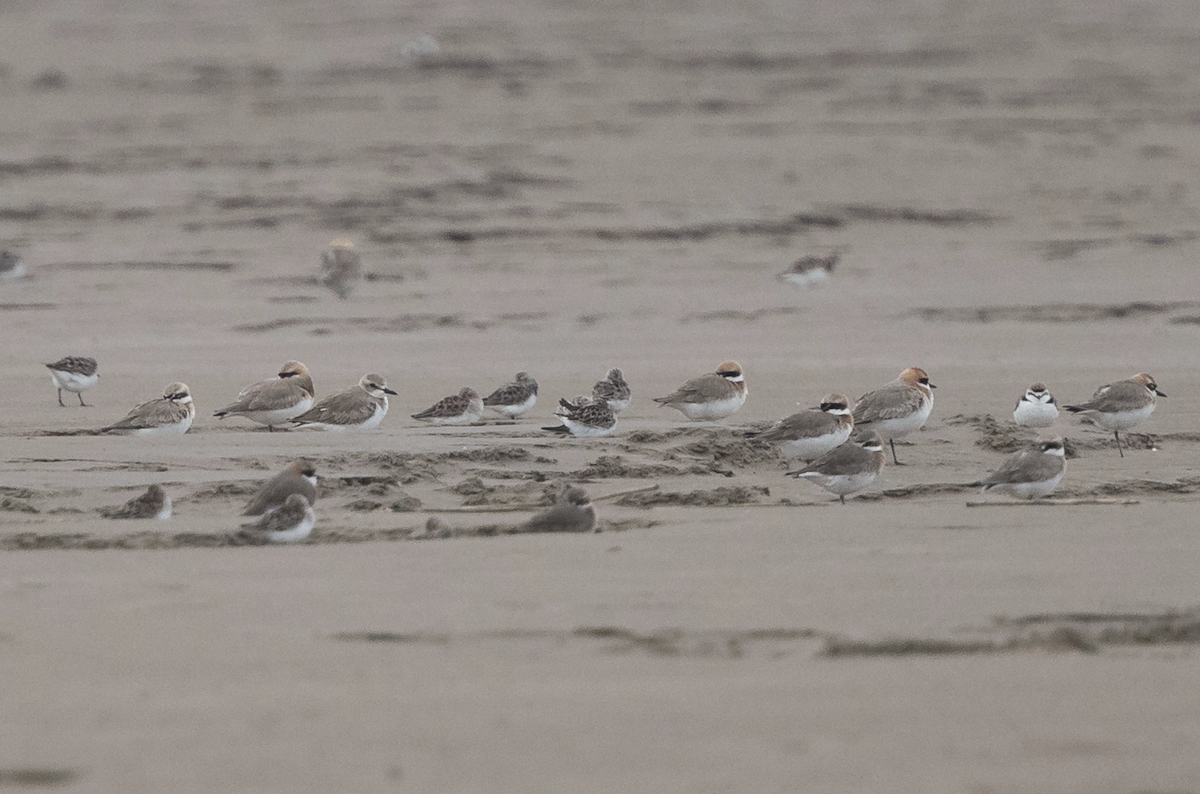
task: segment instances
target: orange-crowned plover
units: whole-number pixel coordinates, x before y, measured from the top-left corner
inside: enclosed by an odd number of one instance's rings
[[[266,425],[272,431],[274,425],[287,422],[312,408],[314,400],[313,382],[306,366],[300,361],[288,361],[282,365],[277,377],[255,383],[242,389],[238,396],[238,401],[215,412],[214,416],[220,419],[230,416],[241,416],[257,423]]]
[[[439,425],[465,425],[480,422],[484,408],[483,401],[475,390],[469,387],[463,387],[458,394],[446,397],[423,411],[412,415],[412,418],[430,422]]]
[[[793,414],[777,422],[771,427],[760,433],[752,434],[756,438],[777,443],[784,458],[793,459],[813,460],[845,442],[851,434],[854,424],[847,397],[835,392],[825,396],[818,407]]]
[[[170,519],[172,514],[172,502],[160,485],[151,484],[145,492],[131,499],[119,508],[101,508],[101,515],[107,518],[155,519],[164,520]]]
[[[876,479],[882,468],[885,459],[881,438],[875,431],[861,431],[840,446],[822,456],[804,468],[786,475],[807,479],[838,495],[841,502],[845,504],[845,496],[864,489]]]
[[[779,279],[799,286],[808,287],[820,286],[827,282],[832,271],[841,257],[837,251],[826,256],[807,255],[794,262],[789,268],[778,274]]]
[[[527,531],[534,532],[589,532],[594,529],[596,521],[595,507],[585,490],[578,487],[570,487],[556,499],[555,504],[549,509],[531,518],[524,526]]]
[[[269,509],[282,505],[290,495],[299,494],[314,505],[317,498],[315,465],[309,459],[302,458],[291,461],[284,470],[261,486],[242,512],[244,516],[260,515]]]
[[[560,426],[543,427],[544,430],[581,437],[597,437],[609,435],[615,427],[617,422],[615,414],[605,401],[593,399],[587,396],[581,396],[572,401],[560,398],[560,406],[555,412],[562,422]]]
[[[895,465],[900,465],[894,447],[894,440],[903,438],[923,427],[931,413],[934,401],[932,390],[934,386],[924,370],[917,368],[907,368],[892,382],[859,398],[852,410],[855,426],[869,425],[881,438],[889,441]]]
[[[1102,386],[1096,391],[1091,400],[1084,404],[1063,406],[1068,412],[1085,414],[1102,428],[1113,431],[1120,455],[1123,457],[1119,433],[1123,430],[1129,430],[1150,416],[1156,408],[1156,396],[1168,396],[1159,390],[1153,377],[1145,373],[1140,373],[1130,378]]]
[[[145,402],[136,406],[120,421],[100,429],[100,433],[111,432],[121,432],[139,436],[156,435],[177,435],[186,433],[192,424],[195,414],[195,406],[188,386],[181,382],[173,382],[166,387],[161,398]]]
[[[50,370],[52,381],[58,391],[58,399],[60,406],[65,406],[61,396],[63,389],[77,394],[81,406],[86,406],[82,397],[82,392],[97,383],[99,377],[97,361],[93,358],[77,356],[67,356],[45,366]]]
[[[483,406],[507,418],[514,418],[523,414],[532,408],[536,404],[538,392],[538,385],[536,380],[529,376],[527,372],[522,371],[517,373],[514,381],[497,388],[482,401]]]
[[[328,249],[322,253],[320,283],[332,290],[341,298],[345,299],[363,278],[361,258],[352,241],[345,238],[339,238],[332,241]]]
[[[396,395],[395,391],[387,388],[386,380],[380,375],[371,373],[363,376],[355,386],[325,398],[307,411],[291,420],[298,427],[335,431],[350,430],[370,430],[378,427],[388,411],[388,395]]]
[[[1037,428],[1043,428],[1051,426],[1058,417],[1059,413],[1058,407],[1054,398],[1048,390],[1045,384],[1039,382],[1031,385],[1015,406],[1013,413],[1013,419],[1018,425]]]
[[[301,494],[291,494],[282,505],[267,510],[258,521],[241,525],[236,537],[239,541],[255,544],[298,542],[308,537],[315,524],[315,514],[312,504]]]
[[[629,384],[625,381],[622,371],[616,367],[607,371],[606,378],[594,384],[592,395],[593,399],[605,401],[614,413],[619,413],[629,406],[631,399],[631,390]]]
[[[726,361],[719,365],[716,371],[690,380],[670,395],[653,400],[663,405],[678,409],[688,418],[694,420],[716,420],[730,416],[744,405],[748,391],[741,366],[735,361]]]
[[[0,281],[16,280],[24,276],[26,272],[26,267],[21,261],[20,256],[8,250],[0,250]]]
[[[1058,486],[1065,473],[1065,452],[1062,438],[1057,437],[1040,441],[1034,448],[1018,452],[1009,457],[995,473],[982,481],[983,491],[993,490],[1024,499],[1040,498],[1049,494]]]

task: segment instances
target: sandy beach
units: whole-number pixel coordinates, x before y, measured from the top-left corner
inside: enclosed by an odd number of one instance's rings
[[[389,3],[8,4],[0,15],[0,247],[20,254],[28,273],[0,286],[0,789],[85,792],[877,792],[881,794],[1193,794],[1200,791],[1200,553],[1194,513],[1200,486],[1200,203],[1200,21],[1185,3],[810,3]],[[794,478],[776,448],[745,435],[836,391],[857,398],[915,365],[938,385],[932,418],[869,489],[847,502]],[[1067,404],[1144,371],[1168,394],[1118,451],[1110,433],[1065,415],[1054,426],[1072,453],[1052,504],[1024,504],[971,487],[1036,436],[1010,423],[1014,402],[1036,380]],[[397,393],[380,428],[364,433],[277,432],[212,413],[293,358],[308,365],[319,399],[379,372]],[[286,547],[231,546],[242,507],[262,482],[302,455],[318,466],[317,525],[307,543]],[[521,370],[539,380],[539,403],[518,420],[435,428],[408,417],[468,385],[485,395]],[[558,398],[586,394],[611,366],[622,368],[634,395],[611,437],[575,440],[547,433]],[[750,393],[744,409],[721,422],[693,423],[651,401],[729,359],[741,362]],[[92,434],[176,380],[189,384],[198,412],[187,435],[156,439]],[[570,482],[596,499],[598,532],[563,536],[516,531]],[[345,301],[317,282],[321,250],[341,236],[355,241],[368,277]],[[100,382],[60,408],[45,364],[68,354],[98,359]],[[175,501],[169,523],[101,517],[155,482]],[[837,252],[841,258],[825,287],[800,289],[775,277],[800,256]],[[436,538],[421,534],[431,516],[446,529]]]

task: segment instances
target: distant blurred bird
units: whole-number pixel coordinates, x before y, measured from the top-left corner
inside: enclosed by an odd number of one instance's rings
[[[122,420],[103,428],[98,432],[126,432],[137,436],[156,435],[181,435],[187,432],[191,425],[195,415],[195,406],[188,386],[181,382],[173,382],[166,387],[161,398],[145,402],[135,406]]]
[[[536,380],[529,376],[527,372],[522,371],[517,373],[513,382],[504,385],[496,389],[483,400],[483,406],[508,418],[514,418],[521,415],[531,409],[537,403],[538,389],[538,384]]]
[[[352,241],[345,238],[332,240],[328,249],[322,253],[320,283],[332,290],[341,298],[346,299],[363,278],[361,258]]]
[[[257,423],[266,425],[272,431],[274,425],[289,421],[311,409],[314,402],[314,386],[306,365],[298,361],[288,361],[283,364],[276,377],[252,384],[242,389],[238,396],[238,401],[215,412],[214,416],[220,419],[230,416],[241,416]]]
[[[26,268],[18,255],[8,250],[0,250],[0,281],[6,281],[19,279],[26,274]]]
[[[621,369],[613,368],[608,371],[604,380],[599,381],[593,386],[592,399],[605,401],[614,414],[619,413],[627,408],[631,401],[631,388],[624,378]]]
[[[840,253],[834,252],[825,257],[813,255],[804,256],[793,263],[789,268],[778,274],[778,279],[803,287],[813,287],[820,286],[828,282],[830,275],[840,258]]]
[[[290,494],[283,505],[267,510],[258,521],[241,525],[240,529],[235,536],[240,541],[254,544],[298,542],[308,537],[315,524],[315,515],[313,507],[302,494]]]
[[[60,406],[65,407],[61,396],[63,389],[77,394],[81,406],[87,407],[82,398],[82,392],[94,385],[98,380],[98,366],[96,360],[88,357],[68,356],[45,366],[50,370],[52,381],[58,390],[58,399]]]
[[[596,521],[596,510],[586,491],[578,487],[570,487],[559,497],[551,508],[531,518],[523,527],[530,532],[589,532],[594,529]]]
[[[172,502],[160,485],[152,484],[144,493],[131,499],[119,508],[102,508],[100,512],[106,518],[118,519],[122,518],[139,519],[155,518],[161,520],[169,520],[172,515]]]
[[[469,387],[463,387],[458,394],[444,398],[432,406],[418,413],[412,415],[412,418],[427,421],[439,425],[460,425],[473,424],[480,421],[484,408],[483,401],[475,390]]]

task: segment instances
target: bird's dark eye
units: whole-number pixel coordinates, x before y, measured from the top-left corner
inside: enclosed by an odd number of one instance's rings
[[[928,377],[924,377],[919,379],[919,383],[926,385],[930,384],[929,383],[929,379]]]

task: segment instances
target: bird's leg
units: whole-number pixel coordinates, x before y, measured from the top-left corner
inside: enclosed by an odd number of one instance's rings
[[[83,407],[88,407],[86,403],[84,401],[82,397],[82,393],[78,391],[77,395],[79,399],[80,405]]]
[[[845,505],[845,501],[844,494],[838,496],[842,505]]]
[[[1119,431],[1114,431],[1114,435],[1118,448],[1119,454],[1123,459],[1123,454],[1122,447],[1120,441],[1119,435]]]
[[[62,391],[60,387],[58,390],[58,401],[60,405],[60,406],[65,407],[65,405],[62,400],[61,393]]]
[[[898,461],[895,450],[894,445],[894,439],[889,439],[889,444],[891,448],[893,455],[894,464],[898,466],[901,465],[905,465]]]

